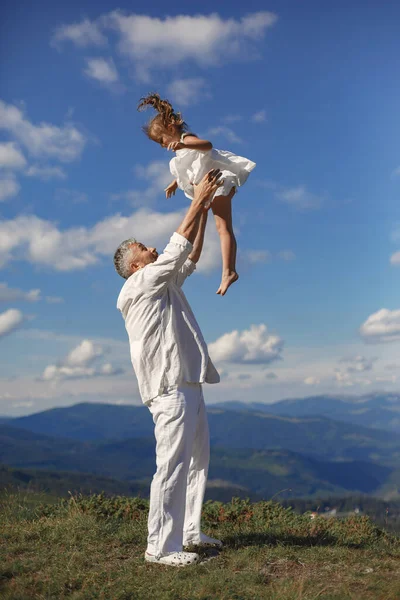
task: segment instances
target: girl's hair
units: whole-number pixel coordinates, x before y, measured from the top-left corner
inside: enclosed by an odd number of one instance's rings
[[[147,109],[149,106],[154,108],[158,114],[149,121],[142,129],[147,136],[155,142],[160,143],[162,134],[170,125],[174,125],[181,134],[189,128],[182,117],[181,112],[175,112],[170,102],[166,99],[161,99],[159,94],[155,93],[151,93],[145,97],[141,98],[138,107],[139,111]]]

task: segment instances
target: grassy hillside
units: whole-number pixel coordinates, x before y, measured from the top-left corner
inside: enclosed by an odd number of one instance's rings
[[[379,498],[363,495],[352,495],[354,496],[337,497],[317,497],[312,499],[308,498],[295,498],[282,501],[282,506],[291,507],[300,514],[310,511],[323,515],[329,514],[334,509],[337,515],[343,515],[354,514],[356,510],[363,514],[368,515],[375,524],[389,531],[400,533],[400,501],[385,501]]]
[[[22,470],[0,465],[0,500],[10,493],[20,492],[34,504],[41,495],[49,503],[56,503],[62,498],[70,498],[71,494],[101,494],[106,497],[121,495],[131,498],[137,496],[148,499],[150,481],[127,482],[85,473],[62,472],[45,470]],[[369,495],[351,494],[347,491],[345,497],[337,494],[327,496],[324,490],[324,496],[313,495],[313,496],[296,497],[291,487],[290,491],[278,490],[275,494],[283,506],[290,506],[297,512],[301,514],[307,511],[316,511],[325,516],[327,510],[336,509],[340,515],[354,513],[356,508],[363,514],[372,518],[373,522],[381,527],[400,534],[400,500],[385,500]],[[221,479],[208,479],[205,499],[230,503],[233,497],[244,499],[256,502],[273,498],[271,491],[263,495],[258,494],[241,485]]]
[[[143,556],[146,540],[147,502],[137,499],[75,496],[54,505],[36,503],[34,508],[24,496],[9,494],[0,505],[0,524],[3,534],[0,543],[0,591],[2,599],[29,598],[133,599],[138,600],[213,600],[317,600],[393,600],[400,597],[400,540],[375,527],[366,517],[354,517],[343,520],[317,518],[313,521],[306,515],[301,516],[272,502],[250,503],[236,500],[228,504],[206,503],[203,513],[203,530],[223,540],[224,546],[220,553],[200,550],[203,563],[184,569],[177,569],[144,563]]]

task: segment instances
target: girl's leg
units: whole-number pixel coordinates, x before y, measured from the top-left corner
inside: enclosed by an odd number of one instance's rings
[[[222,258],[222,279],[217,294],[224,295],[231,284],[237,280],[239,276],[236,271],[236,254],[237,246],[232,224],[232,199],[235,193],[235,188],[234,186],[228,196],[216,196],[212,202],[211,206],[215,219],[217,230],[220,238]]]

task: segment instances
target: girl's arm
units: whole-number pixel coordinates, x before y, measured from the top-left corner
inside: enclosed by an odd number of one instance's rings
[[[174,151],[186,148],[204,152],[206,152],[212,149],[212,143],[209,141],[200,139],[196,136],[192,134],[185,136],[183,142],[178,141],[172,142],[168,145],[167,149]]]
[[[211,150],[213,146],[211,142],[206,140],[199,139],[196,135],[188,135],[184,137],[183,143],[183,147],[187,147],[187,148],[205,152]]]
[[[171,197],[173,194],[174,196],[177,188],[178,188],[178,184],[175,178],[164,190],[166,193],[166,197],[167,199]]]

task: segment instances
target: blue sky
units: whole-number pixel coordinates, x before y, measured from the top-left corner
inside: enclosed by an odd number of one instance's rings
[[[258,165],[234,200],[234,222],[237,234],[239,280],[222,299],[215,294],[220,278],[220,252],[211,213],[204,253],[196,274],[187,281],[186,292],[223,376],[220,386],[207,386],[207,400],[273,400],[321,393],[364,394],[382,390],[397,391],[400,330],[399,288],[400,236],[398,200],[400,188],[399,43],[398,38],[399,4],[366,1],[326,3],[283,1],[220,4],[205,2],[195,11],[185,2],[136,7],[130,3],[88,2],[64,4],[41,2],[39,10],[29,2],[9,3],[1,22],[0,201],[0,414],[19,415],[80,401],[139,403],[136,382],[130,366],[126,331],[114,304],[123,280],[113,271],[112,256],[117,244],[130,234],[161,250],[189,204],[181,192],[168,201],[164,197],[170,154],[145,138],[139,127],[152,115],[135,111],[139,97],[155,89],[182,111],[192,130],[212,141],[215,146],[253,159]]]

